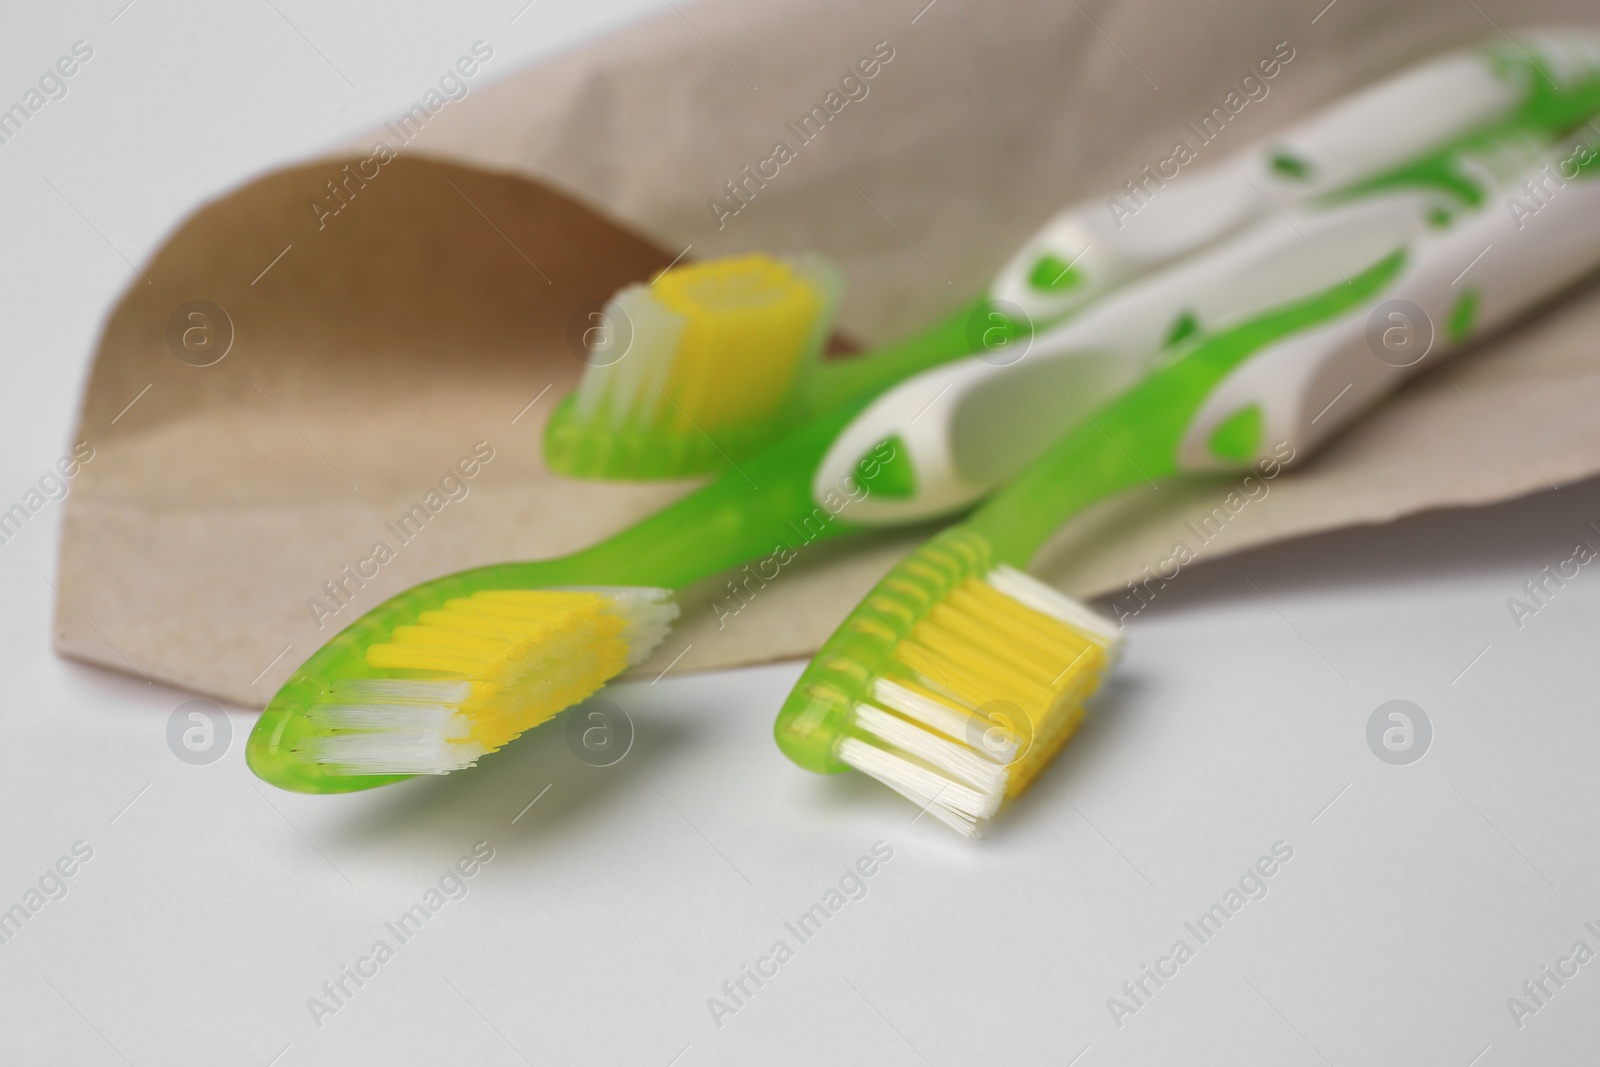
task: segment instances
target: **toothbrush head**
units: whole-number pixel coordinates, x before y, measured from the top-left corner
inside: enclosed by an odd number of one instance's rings
[[[421,585],[377,607],[322,648],[279,690],[254,728],[247,746],[247,762],[259,778],[287,790],[318,793],[347,792],[385,784],[416,774],[444,774],[473,765],[478,759],[592,694],[622,670],[642,660],[665,636],[679,611],[668,590],[625,587],[556,589],[480,588],[467,593],[454,578]]]
[[[857,769],[883,782],[964,836],[975,836],[1005,801],[1022,793],[1072,735],[1121,649],[1118,627],[1081,604],[1009,566],[995,564],[989,543],[977,532],[955,526],[916,551],[879,582],[812,660],[780,712],[775,731],[780,748],[798,765],[821,774]]]
[[[836,269],[816,256],[782,260],[758,254],[671,267],[647,285],[632,285],[616,293],[589,334],[588,366],[577,388],[559,406],[547,426],[544,452],[551,469],[568,476],[609,479],[658,479],[688,477],[718,471],[774,439],[800,416],[799,400],[828,335],[842,282]]]

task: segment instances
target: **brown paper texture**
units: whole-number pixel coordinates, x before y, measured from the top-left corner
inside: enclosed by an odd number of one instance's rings
[[[838,261],[849,280],[840,329],[869,343],[917,326],[978,291],[1014,247],[1063,203],[1117,185],[1169,151],[1188,120],[1220,100],[1257,58],[1287,40],[1296,56],[1205,152],[1219,157],[1347,90],[1434,52],[1524,24],[1594,17],[1586,3],[1340,1],[1320,16],[1299,4],[1134,2],[1116,4],[714,3],[687,5],[449,103],[399,137],[393,124],[332,154],[274,172],[199,209],[182,223],[108,315],[75,435],[95,452],[73,483],[63,522],[55,645],[63,654],[258,706],[307,654],[360,613],[415,582],[470,565],[564,553],[621,528],[688,488],[558,480],[539,459],[543,420],[582,368],[568,337],[575,313],[679,257],[816,250]],[[1200,543],[1191,526],[1227,497],[1226,479],[1131,494],[1074,521],[1040,561],[1039,572],[1078,595],[1122,592],[1186,540],[1202,560],[1277,539],[1434,508],[1490,503],[1600,471],[1600,361],[1593,351],[1600,301],[1590,287],[1411,385],[1301,471],[1284,476]],[[684,593],[684,620],[643,673],[692,670],[806,655],[924,529],[813,547],[734,617],[718,621],[719,578]],[[210,367],[178,359],[168,333],[206,324],[183,315],[207,300],[231,322],[231,347]],[[793,129],[873,49],[890,57],[818,135],[803,141]],[[738,213],[719,220],[708,204],[782,140],[795,155]],[[213,352],[230,330],[211,321]]]

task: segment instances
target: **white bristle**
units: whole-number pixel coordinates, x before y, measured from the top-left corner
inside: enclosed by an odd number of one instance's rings
[[[319,727],[341,731],[416,730],[434,734],[445,740],[458,740],[470,734],[470,724],[454,705],[373,702],[361,704],[317,704],[310,710],[309,717]]]
[[[314,737],[305,743],[306,755],[312,762],[337,766],[345,773],[402,774],[445,774],[473,765],[484,753],[482,746],[470,743],[447,741],[435,733],[425,730],[385,730]]]
[[[965,836],[976,836],[978,832],[977,820],[994,814],[985,796],[913,761],[862,740],[847,738],[840,743],[838,755],[846,764],[878,780]]]
[[[623,636],[629,647],[628,664],[631,668],[642,662],[664,641],[681,612],[674,598],[673,591],[665,588],[615,586],[588,586],[579,588],[603,594],[610,599],[612,611],[623,617],[627,625]]]
[[[1041,613],[1054,618],[1098,640],[1105,650],[1108,671],[1119,658],[1124,639],[1122,631],[1116,623],[1067,595],[1015,568],[1002,564],[990,571],[985,580],[994,589]]]
[[[996,727],[992,721],[981,716],[952,697],[937,697],[925,696],[887,678],[878,678],[874,685],[874,696],[882,705],[900,713],[949,738],[960,740],[989,735]],[[1003,745],[986,744],[986,754],[1004,765],[1014,757],[1018,741],[1007,732],[1009,740]]]
[[[855,724],[894,747],[953,777],[989,798],[995,809],[1004,795],[1007,777],[1005,766],[990,759],[977,750],[935,734],[888,711],[866,704],[859,704],[855,710]]]
[[[307,713],[316,727],[339,732],[315,737],[304,743],[306,757],[313,762],[338,765],[355,773],[442,774],[469,766],[483,754],[483,747],[467,740],[471,725],[454,704],[406,702],[406,696],[424,697],[430,689],[435,692],[448,686],[460,690],[464,700],[469,683],[367,679],[361,688],[388,690],[371,695],[386,698],[364,703],[331,703],[314,705]],[[346,683],[340,687],[342,696],[353,697],[355,685]]]
[[[591,365],[586,369],[575,396],[576,413],[585,420],[603,412],[615,426],[648,424],[657,414],[686,320],[657,300],[647,285],[633,285],[620,290],[606,305],[601,319],[589,326],[588,338]]]
[[[925,695],[891,680],[879,677],[874,686],[875,698],[901,715],[863,702],[854,708],[854,725],[885,743],[850,737],[840,743],[839,756],[844,762],[890,787],[966,837],[978,835],[978,821],[994,816],[1004,798],[1008,779],[1006,763],[1014,757],[1018,743],[1012,738],[998,751],[988,750],[995,724],[953,697]],[[984,737],[985,749],[976,748],[965,741]]]
[[[434,705],[441,704],[458,704],[470,695],[471,683],[466,681],[375,678],[337,680],[330,685],[330,695],[343,698],[385,698],[394,703]]]

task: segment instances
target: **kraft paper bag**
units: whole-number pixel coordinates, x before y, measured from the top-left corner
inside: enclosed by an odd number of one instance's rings
[[[621,528],[692,487],[689,483],[607,484],[558,479],[540,461],[543,422],[582,369],[577,337],[596,302],[682,257],[813,250],[835,259],[848,277],[840,333],[866,345],[918,326],[976,293],[1021,240],[1064,203],[1116,187],[1162,157],[1267,54],[1293,57],[1199,156],[1209,162],[1349,90],[1432,53],[1526,24],[1596,18],[1588,2],[1338,0],[1330,6],[1254,2],[982,3],[710,2],[679,7],[530,70],[498,71],[491,43],[474,44],[454,73],[351,145],[278,169],[197,209],[133,280],[104,325],[74,438],[93,454],[73,479],[63,521],[55,644],[63,654],[249,705],[261,705],[307,654],[364,611],[415,582],[476,564],[565,553]],[[1598,294],[1582,287],[1513,330],[1414,382],[1301,471],[1283,475],[1202,541],[1192,532],[1230,491],[1225,479],[1129,495],[1071,523],[1039,563],[1040,573],[1076,595],[1112,594],[1107,609],[1132,614],[1131,591],[1186,538],[1200,560],[1312,531],[1512,498],[1600,471]],[[755,597],[730,601],[724,576],[685,591],[682,621],[644,675],[807,655],[924,528],[813,546]]]

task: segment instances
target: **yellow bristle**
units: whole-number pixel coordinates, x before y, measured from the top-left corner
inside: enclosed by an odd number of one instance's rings
[[[1007,797],[1014,797],[1023,792],[1070,739],[1085,716],[1085,703],[1098,686],[1098,678],[1093,675],[1077,675],[1074,683],[1064,689],[1057,702],[1058,712],[1033,739],[1027,751],[1009,767]]]
[[[666,392],[676,410],[662,413],[668,422],[677,421],[685,432],[711,432],[773,414],[786,402],[804,358],[814,346],[819,320],[826,310],[826,296],[787,264],[763,255],[750,255],[687,265],[662,274],[653,285],[655,299],[685,320]]]
[[[472,738],[488,749],[496,748],[598,689],[627,666],[628,654],[624,620],[608,609],[608,599],[600,593],[500,590],[447,601],[442,608],[420,613],[417,624],[396,627],[389,642],[370,645],[365,658],[375,668],[474,681],[472,695],[458,707],[469,721]]]
[[[1072,734],[1083,716],[1083,703],[1097,687],[1107,661],[1104,644],[1072,626],[1025,605],[979,579],[968,579],[925,615],[895,649],[896,660],[915,671],[931,689],[913,688],[948,704],[953,701],[984,716],[986,709],[997,705],[1005,709],[1005,717],[1020,716],[1023,721],[1012,723],[1019,745],[1018,754],[1010,765],[1005,794],[1012,797],[1023,791]]]
[[[1015,625],[1015,620],[1008,618],[995,619],[961,610],[949,604],[943,604],[931,612],[927,620],[927,642],[937,642],[936,647],[954,646],[955,654],[970,655],[974,653],[991,661],[996,667],[1010,669],[1018,678],[1047,686],[1065,664],[1051,660],[1060,653],[1060,643],[1054,645]],[[1080,650],[1074,644],[1072,654],[1074,659]]]

